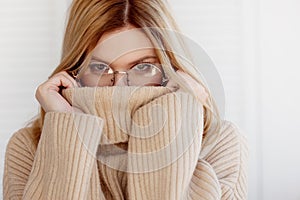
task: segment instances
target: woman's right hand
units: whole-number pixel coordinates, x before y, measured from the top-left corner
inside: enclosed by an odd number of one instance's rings
[[[59,93],[62,86],[64,88],[69,88],[78,87],[77,83],[67,72],[63,71],[56,74],[43,83],[37,88],[35,96],[38,101],[42,107],[45,111],[46,112],[52,111],[63,112],[71,112],[75,111],[78,112],[82,112],[80,109],[72,107],[64,97]]]

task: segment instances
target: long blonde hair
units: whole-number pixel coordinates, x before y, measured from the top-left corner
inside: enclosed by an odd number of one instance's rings
[[[96,46],[101,36],[106,32],[115,30],[130,24],[138,28],[146,28],[145,32],[152,42],[161,49],[168,49],[172,48],[170,43],[168,34],[165,30],[172,30],[180,32],[173,18],[168,9],[167,3],[163,0],[75,0],[71,4],[65,33],[63,43],[61,62],[57,68],[53,72],[51,76],[62,71],[71,71],[76,69],[83,65],[89,57],[92,51]],[[209,97],[204,104],[204,136],[209,132],[218,132],[220,123],[219,112],[214,100],[209,92],[208,88],[205,88],[209,95]],[[169,62],[174,68],[181,70],[191,76],[200,84],[205,87],[200,78],[201,75],[196,72],[200,70],[191,65],[187,66],[181,63],[179,58],[171,51],[161,51],[156,51],[160,61],[165,63]],[[42,108],[37,118],[32,124],[34,134],[37,144],[40,136],[45,114],[45,112]],[[181,86],[187,88],[185,82],[181,80],[176,73],[166,69],[170,77],[176,79]],[[157,29],[147,29],[147,27],[157,27]],[[211,126],[216,121],[216,126]],[[215,130],[209,130],[213,127]],[[189,92],[194,95],[193,91]]]

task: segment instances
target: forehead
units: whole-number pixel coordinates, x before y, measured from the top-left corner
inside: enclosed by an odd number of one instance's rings
[[[127,29],[129,28],[122,28],[122,29],[110,32],[105,33],[100,39],[97,44],[97,45],[93,51],[93,56],[97,56],[96,57],[106,61],[106,62],[111,63],[122,56],[127,55],[132,55],[134,51],[136,55],[142,56],[146,53],[154,54],[154,47],[145,33],[140,30],[142,29],[133,28]]]

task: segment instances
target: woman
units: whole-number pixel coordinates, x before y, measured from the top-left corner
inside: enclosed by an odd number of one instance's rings
[[[180,56],[174,53],[174,44],[170,36],[170,30],[178,30],[164,2],[160,0],[94,0],[90,1],[74,0],[71,9],[64,39],[61,63],[54,71],[47,81],[40,85],[36,92],[36,97],[41,106],[40,116],[29,126],[22,129],[14,134],[7,145],[5,161],[4,184],[4,199],[246,199],[247,187],[245,162],[247,157],[245,144],[237,129],[233,124],[221,120],[211,96],[201,81],[197,68],[183,62]]]

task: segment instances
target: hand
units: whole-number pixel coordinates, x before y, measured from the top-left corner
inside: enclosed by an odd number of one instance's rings
[[[67,72],[63,71],[56,74],[45,82],[43,83],[37,88],[35,96],[38,101],[42,107],[45,111],[46,112],[52,111],[63,112],[81,112],[83,113],[80,109],[72,107],[63,96],[59,93],[61,88],[62,87],[66,88],[70,88],[77,87],[77,83]]]
[[[196,81],[189,75],[188,74],[183,72],[183,71],[178,70],[175,72],[183,78],[194,93],[199,99],[202,103],[204,103],[208,97],[208,94],[203,86]],[[166,86],[167,87],[172,88],[176,88],[180,90],[182,90],[178,84],[171,80],[170,79]]]

